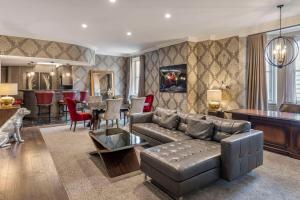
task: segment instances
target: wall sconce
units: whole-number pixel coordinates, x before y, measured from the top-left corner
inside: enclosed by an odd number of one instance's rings
[[[70,77],[71,75],[68,71],[66,74],[67,77]]]
[[[52,70],[50,73],[50,76],[54,76],[55,74],[54,70],[53,72]]]

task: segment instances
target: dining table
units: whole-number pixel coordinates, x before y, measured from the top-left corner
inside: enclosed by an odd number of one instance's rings
[[[103,113],[105,113],[106,109],[106,102],[104,101],[100,101],[102,102],[95,102],[89,103],[88,102],[87,107],[91,112],[92,116],[92,120],[91,123],[93,128],[97,127],[97,124],[99,120],[99,115]],[[124,103],[121,105],[120,112],[120,119],[122,119],[122,115],[123,113],[123,118],[124,120],[123,122],[125,127],[126,123],[126,112],[129,112],[130,104],[131,103]],[[145,106],[149,105],[147,104],[149,103],[145,103]]]

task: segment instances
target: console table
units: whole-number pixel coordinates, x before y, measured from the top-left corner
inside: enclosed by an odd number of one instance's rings
[[[20,107],[19,106],[3,107],[0,106],[0,126],[1,126],[12,116],[13,116]]]
[[[275,111],[267,111],[248,109],[236,109],[238,110],[225,111],[232,114],[232,119],[246,120],[251,122],[252,128],[258,130],[262,130],[264,133],[264,148],[270,151],[286,155],[300,160],[300,114],[283,112]]]

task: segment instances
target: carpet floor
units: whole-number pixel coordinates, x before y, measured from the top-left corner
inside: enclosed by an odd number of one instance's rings
[[[167,195],[149,182],[143,182],[143,174],[139,171],[115,178],[108,178],[101,161],[98,157],[90,156],[89,152],[94,151],[95,149],[91,140],[88,135],[88,130],[83,128],[79,127],[75,133],[70,131],[67,126],[58,126],[49,128],[42,128],[41,132],[50,152],[62,182],[66,190],[70,200],[135,200],[166,200],[171,199]],[[300,161],[295,159],[265,151],[264,154],[264,164],[260,167],[243,177],[231,182],[220,180],[204,188],[185,196],[184,199],[197,200],[216,200],[220,199],[241,200],[300,200]]]

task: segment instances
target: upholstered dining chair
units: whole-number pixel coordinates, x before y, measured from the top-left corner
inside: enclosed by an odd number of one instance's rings
[[[84,128],[85,126],[85,121],[89,120],[93,119],[92,118],[91,114],[83,112],[77,111],[76,108],[76,101],[70,98],[65,98],[67,105],[71,120],[71,122],[70,131],[72,128],[74,122],[74,127],[73,132],[75,132],[77,123],[79,121],[83,121],[84,123]]]
[[[146,112],[151,112],[152,111],[152,107],[154,98],[154,95],[151,94],[146,96],[145,105],[143,111]]]
[[[102,118],[104,120],[106,120],[106,129],[108,126],[108,120],[112,120],[112,127],[114,124],[114,120],[116,120],[117,127],[119,127],[119,123],[120,115],[119,116],[121,106],[123,102],[123,99],[121,98],[117,99],[107,99],[106,102],[106,109],[105,113],[101,114],[100,113],[99,120],[99,127],[101,123]]]
[[[127,115],[127,119],[129,119],[129,118],[132,114],[143,113],[144,106],[146,97],[133,97],[135,98],[131,98],[131,103],[129,109],[129,111],[125,114]],[[125,117],[124,120],[124,126],[126,122],[125,121]]]
[[[282,112],[298,113],[300,113],[300,105],[291,103],[284,103],[280,105],[279,111]]]

